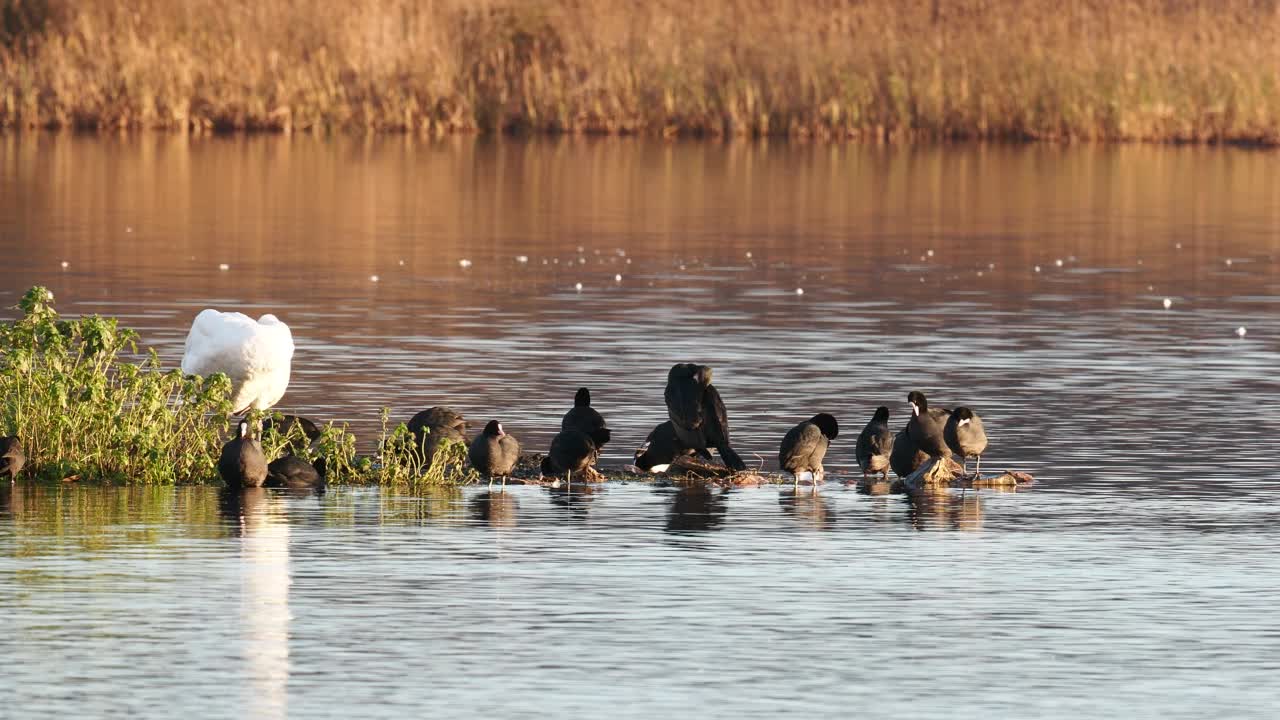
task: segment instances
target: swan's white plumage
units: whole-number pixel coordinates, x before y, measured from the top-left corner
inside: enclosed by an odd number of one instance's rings
[[[269,313],[255,320],[241,313],[205,309],[197,315],[186,340],[181,368],[184,374],[206,376],[221,372],[231,378],[233,412],[240,413],[252,408],[261,410],[274,406],[284,395],[289,382],[294,343],[288,326]]]

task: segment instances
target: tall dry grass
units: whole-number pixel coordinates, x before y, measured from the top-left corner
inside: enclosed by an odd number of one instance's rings
[[[1273,0],[489,0],[1,0],[0,126],[34,127],[412,131],[423,132],[530,130],[563,132],[755,134],[896,139],[913,137],[1070,138],[1260,142],[1280,141],[1280,10]]]

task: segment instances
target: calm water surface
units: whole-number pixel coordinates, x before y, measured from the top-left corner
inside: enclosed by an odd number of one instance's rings
[[[480,487],[426,496],[337,488],[322,496],[222,496],[217,488],[117,489],[19,486],[0,495],[0,605],[6,608],[6,707],[16,717],[121,714],[168,717],[195,704],[208,716],[587,716],[808,717],[856,712],[934,717],[1268,717],[1280,699],[1280,626],[1271,610],[1280,588],[1276,389],[1280,237],[1280,165],[1269,152],[1147,147],[870,147],[572,140],[557,142],[131,138],[0,136],[0,305],[9,306],[33,283],[53,288],[63,312],[118,315],[176,367],[190,320],[202,307],[276,313],[293,327],[298,350],[284,410],[350,423],[371,447],[383,406],[397,419],[445,402],[479,422],[495,416],[529,448],[544,449],[578,385],[587,384],[616,433],[604,461],[619,464],[663,416],[662,390],[669,365],[689,359],[714,365],[740,453],[771,465],[784,430],[821,409],[838,415],[844,428],[828,459],[836,478],[816,493],[773,487],[727,491],[612,484],[572,498],[527,486],[492,495]],[[1039,480],[1029,492],[870,497],[847,488],[857,431],[880,403],[903,421],[913,387],[944,405],[969,404],[984,416],[993,444],[983,467],[1025,469]]]

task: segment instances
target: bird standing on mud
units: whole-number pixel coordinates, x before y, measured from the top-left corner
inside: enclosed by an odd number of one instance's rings
[[[486,425],[482,433],[473,440],[468,449],[468,459],[475,470],[488,478],[491,488],[494,477],[501,477],[503,488],[519,458],[519,443],[514,437],[504,432],[501,423],[496,420],[491,420]]]
[[[890,459],[894,445],[894,436],[888,425],[890,414],[888,407],[880,406],[876,410],[872,418],[860,433],[855,446],[855,456],[864,478],[878,473],[882,474],[882,480],[887,481],[887,476],[890,466]]]
[[[547,455],[541,462],[541,471],[544,475],[557,476],[564,472],[567,485],[571,488],[573,472],[590,473],[599,455],[599,448],[590,436],[576,429],[563,430],[554,437]]]
[[[683,446],[710,460],[709,448],[714,446],[726,466],[739,471],[746,469],[745,463],[730,446],[727,412],[718,391],[711,383],[712,373],[711,367],[689,363],[675,364],[670,370],[664,396],[670,418],[677,436]]]
[[[838,437],[838,423],[832,415],[825,413],[819,413],[809,420],[798,424],[787,433],[782,441],[779,452],[779,464],[782,470],[792,473],[797,489],[802,478],[812,480],[814,489],[822,479],[824,470],[822,462],[829,446],[829,441]]]
[[[967,461],[969,457],[977,457],[975,475],[980,476],[981,457],[987,447],[988,441],[981,418],[968,407],[960,407],[953,411],[944,428],[944,437],[950,449],[962,457],[962,471],[967,474]]]

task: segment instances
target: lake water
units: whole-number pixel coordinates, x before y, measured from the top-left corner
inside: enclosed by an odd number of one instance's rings
[[[218,488],[17,487],[0,493],[0,603],[6,610],[6,705],[16,718],[120,714],[165,717],[196,706],[202,716],[655,716],[760,717],[898,713],[921,717],[1269,717],[1280,698],[1280,625],[1270,613],[1280,587],[1276,388],[1280,237],[1280,166],[1272,153],[1207,148],[1004,146],[901,147],[571,139],[560,141],[126,137],[0,135],[0,306],[36,283],[53,289],[62,312],[118,315],[176,366],[189,322],[202,307],[276,313],[293,328],[298,350],[283,410],[349,423],[371,448],[384,406],[396,420],[447,402],[475,421],[497,418],[530,449],[543,450],[583,383],[616,432],[603,461],[619,465],[662,418],[666,370],[678,360],[712,364],[741,455],[770,469],[785,429],[820,410],[836,414],[843,428],[827,459],[832,480],[816,492],[773,486],[727,491],[613,483],[573,497],[536,487],[470,488],[422,496],[369,489],[224,498]],[[853,439],[879,403],[904,421],[911,388],[946,406],[968,404],[984,417],[992,444],[983,469],[1014,468],[1037,476],[1030,491],[863,496],[841,482],[854,476]]]

